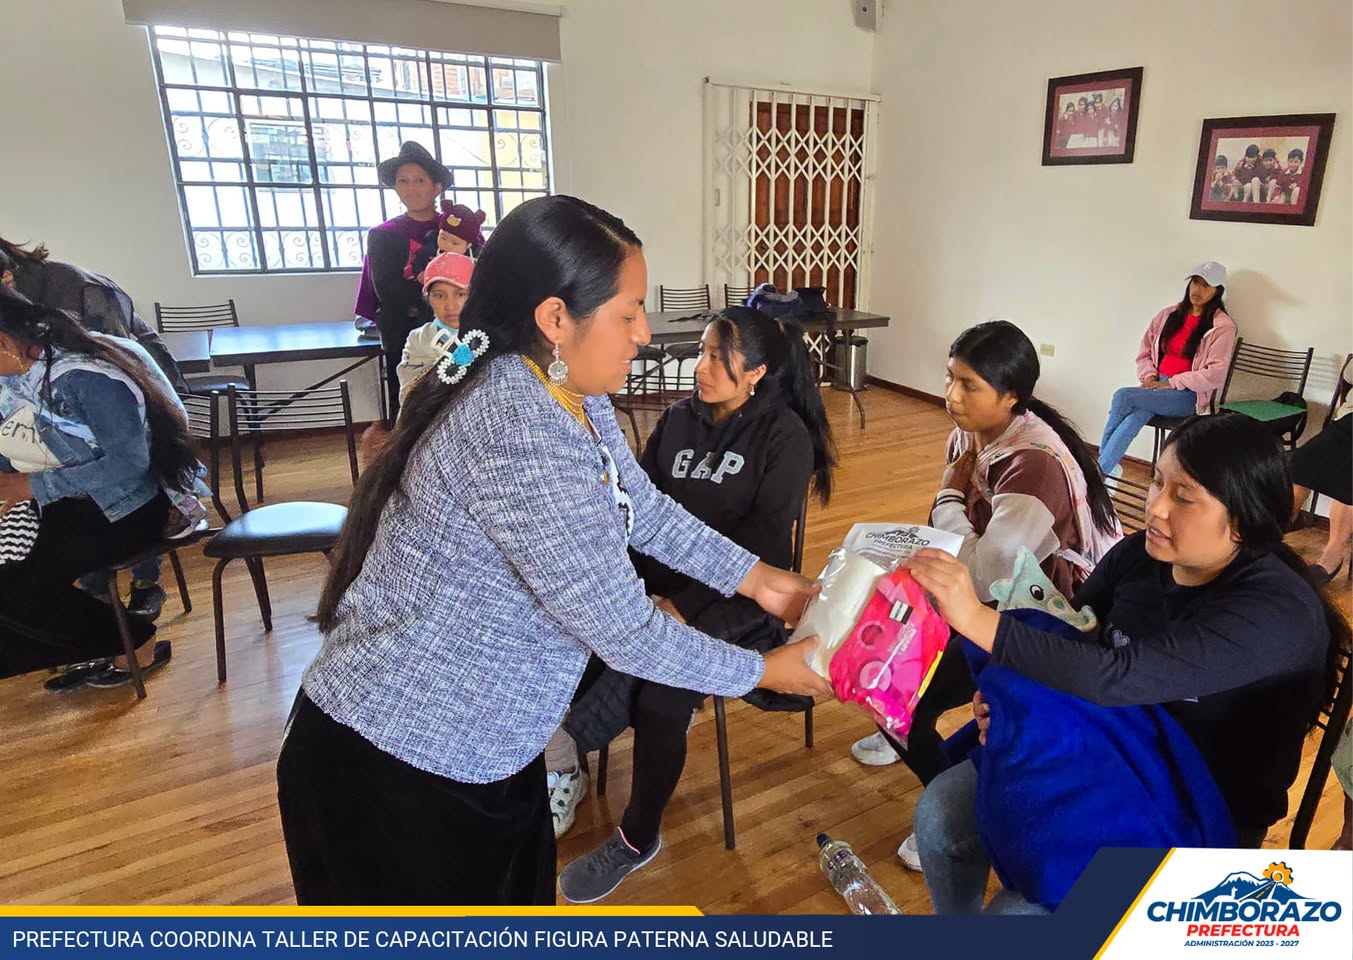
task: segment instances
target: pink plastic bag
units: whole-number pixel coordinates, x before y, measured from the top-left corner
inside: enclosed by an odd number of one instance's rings
[[[840,701],[861,703],[888,732],[903,737],[909,732],[916,706],[949,639],[950,629],[941,616],[930,606],[921,587],[906,570],[900,568],[883,576],[850,634],[830,662],[830,680]]]

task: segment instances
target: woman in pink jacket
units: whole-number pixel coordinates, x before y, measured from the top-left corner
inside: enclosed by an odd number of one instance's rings
[[[1130,443],[1154,416],[1185,417],[1209,412],[1214,394],[1223,386],[1236,338],[1236,326],[1227,313],[1223,301],[1227,272],[1225,266],[1211,260],[1194,267],[1183,298],[1178,304],[1162,309],[1153,319],[1142,339],[1136,362],[1140,387],[1125,387],[1115,391],[1098,458],[1099,467],[1105,475],[1115,472]]]

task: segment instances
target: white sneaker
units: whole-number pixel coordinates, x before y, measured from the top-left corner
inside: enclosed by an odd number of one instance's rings
[[[922,872],[922,868],[916,841],[916,836],[912,832],[902,843],[897,850],[897,855],[904,867],[916,872]]]
[[[588,786],[588,775],[579,768],[572,771],[556,772],[548,772],[547,781],[549,789],[549,804],[556,839],[565,835],[575,822],[576,809]]]
[[[871,766],[885,766],[897,762],[899,758],[894,748],[882,732],[878,732],[853,743],[851,750],[852,756],[860,763]]]

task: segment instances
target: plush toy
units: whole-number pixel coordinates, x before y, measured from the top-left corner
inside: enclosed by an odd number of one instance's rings
[[[997,602],[997,610],[1034,609],[1041,610],[1083,632],[1089,632],[1098,628],[1097,619],[1092,609],[1088,607],[1078,611],[1063,597],[1043,571],[1038,560],[1027,547],[1021,547],[1017,557],[1012,578],[994,581],[990,588],[991,595]]]

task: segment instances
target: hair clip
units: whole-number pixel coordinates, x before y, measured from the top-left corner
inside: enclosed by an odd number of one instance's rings
[[[437,376],[444,384],[451,386],[463,379],[472,363],[489,349],[489,338],[483,330],[471,330],[463,336],[455,334],[443,341],[450,349],[437,364],[436,369]]]

